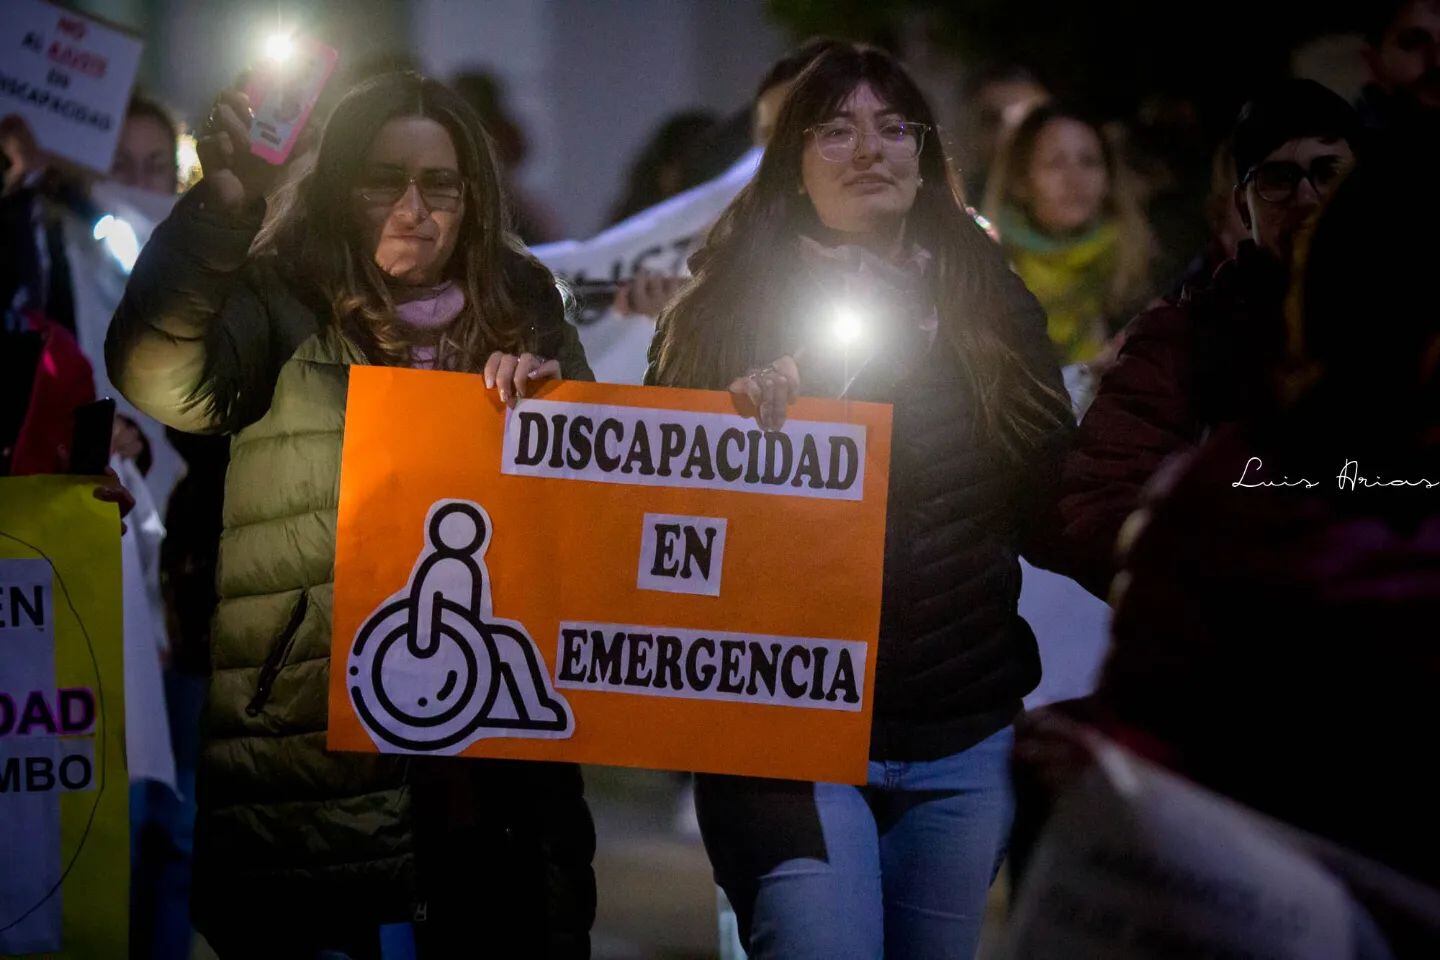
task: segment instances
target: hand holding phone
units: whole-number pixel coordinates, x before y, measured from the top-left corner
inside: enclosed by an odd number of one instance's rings
[[[334,49],[312,41],[296,41],[288,68],[272,62],[254,68],[244,90],[229,88],[218,96],[207,123],[205,134],[196,145],[212,196],[225,208],[237,211],[269,193],[292,154],[339,56]]]
[[[276,166],[285,163],[291,155],[338,60],[337,50],[309,38],[299,37],[291,41],[283,58],[268,58],[254,70],[246,90],[254,120],[249,129],[250,152]]]

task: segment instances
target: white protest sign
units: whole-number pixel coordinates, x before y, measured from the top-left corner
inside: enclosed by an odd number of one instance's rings
[[[1369,918],[1334,875],[1290,838],[1288,833],[1259,814],[1104,743],[1097,763],[1060,798],[1028,865],[1003,956],[1031,960],[1158,960],[1177,957],[1260,958],[1279,960],[1387,960],[1391,957]]]
[[[721,176],[683,192],[637,214],[584,241],[563,241],[531,247],[531,252],[552,271],[578,286],[590,282],[617,282],[631,277],[641,268],[671,275],[684,274],[686,259],[725,208],[755,174],[764,151],[757,147],[747,152]]]
[[[52,889],[61,871],[60,791],[93,788],[93,739],[74,735],[93,731],[94,701],[89,690],[56,690],[53,574],[46,559],[0,559],[0,847],[6,867],[0,870],[0,954],[44,952],[61,948],[62,902]]]
[[[5,12],[0,24],[0,117],[16,114],[25,120],[42,149],[102,173],[109,171],[140,61],[142,45],[140,39],[96,19],[37,0],[5,0]]]

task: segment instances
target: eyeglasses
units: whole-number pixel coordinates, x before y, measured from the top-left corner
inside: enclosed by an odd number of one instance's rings
[[[811,126],[805,132],[814,136],[819,154],[825,160],[838,163],[848,162],[854,157],[864,138],[873,135],[877,137],[882,152],[889,160],[913,160],[922,150],[926,132],[931,128],[927,124],[905,121],[887,121],[873,131],[865,131],[849,121],[838,120]]]
[[[1308,170],[1296,163],[1287,161],[1277,161],[1262,163],[1252,168],[1246,175],[1242,183],[1254,182],[1257,194],[1264,200],[1271,203],[1285,203],[1293,198],[1302,181],[1308,180],[1317,195],[1323,197],[1329,194],[1351,168],[1351,162],[1339,156],[1324,156],[1313,161]]]
[[[465,183],[455,174],[445,171],[426,171],[416,176],[409,176],[401,171],[375,171],[367,174],[354,193],[366,203],[378,206],[392,206],[402,198],[413,184],[418,187],[421,198],[427,209],[433,212],[453,212],[459,209],[464,195]]]

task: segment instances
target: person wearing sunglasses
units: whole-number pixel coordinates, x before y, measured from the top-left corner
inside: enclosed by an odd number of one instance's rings
[[[416,74],[391,72],[357,85],[336,105],[315,149],[273,190],[283,172],[248,153],[249,103],[237,90],[222,94],[201,147],[206,176],[157,228],[138,261],[109,332],[106,354],[111,379],[140,410],[181,431],[232,435],[211,642],[212,670],[200,752],[192,911],[197,926],[220,957],[311,957],[337,950],[357,959],[380,956],[381,928],[411,922],[420,957],[473,956],[478,929],[495,957],[587,957],[594,907],[593,832],[578,769],[572,765],[372,757],[326,751],[326,712],[339,474],[348,377],[353,364],[370,364],[482,374],[503,402],[528,394],[541,378],[593,379],[555,278],[508,231],[502,182],[491,142],[471,108],[449,88]]]

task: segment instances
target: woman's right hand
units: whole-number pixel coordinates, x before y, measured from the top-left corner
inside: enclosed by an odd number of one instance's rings
[[[558,360],[544,358],[531,353],[509,354],[502,351],[494,351],[488,359],[483,371],[483,375],[487,389],[496,389],[502,403],[513,406],[515,400],[524,398],[527,394],[527,385],[538,380],[561,379],[561,368]]]
[[[250,152],[249,137],[253,116],[247,95],[231,87],[218,96],[208,120],[205,133],[196,144],[205,179],[219,203],[232,212],[238,212],[255,199],[266,197],[284,167],[271,164]]]

